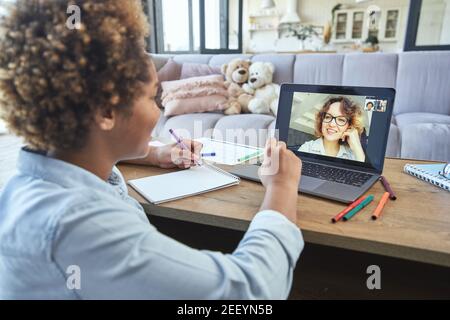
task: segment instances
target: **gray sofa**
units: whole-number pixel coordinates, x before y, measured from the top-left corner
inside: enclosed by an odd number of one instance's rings
[[[196,63],[207,64],[212,67],[220,66],[237,57],[242,57],[257,61],[271,61],[276,67],[274,82],[279,83],[323,84],[386,87],[395,88],[397,92],[387,150],[387,156],[415,159],[450,161],[450,51],[440,51],[424,52],[383,53],[365,54],[361,53],[341,54],[315,54],[287,55],[283,54],[253,55],[177,55],[172,57],[178,63]],[[275,118],[269,115],[246,114],[229,116],[217,113],[180,115],[168,118],[162,116],[152,135],[169,138],[169,128],[184,129],[190,132],[192,138],[196,138],[201,136],[220,137],[227,139],[226,130],[244,133],[250,128],[261,129],[257,145],[262,145],[269,131],[263,130],[275,128]],[[171,57],[164,55],[153,55],[153,60],[159,70]]]

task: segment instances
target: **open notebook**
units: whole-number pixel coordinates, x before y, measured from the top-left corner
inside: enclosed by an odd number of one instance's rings
[[[240,180],[239,178],[219,168],[205,162],[202,166],[193,167],[189,169],[171,173],[148,177],[139,179],[131,180],[128,183],[147,200],[154,204],[158,204],[187,197],[204,193],[239,184]]]

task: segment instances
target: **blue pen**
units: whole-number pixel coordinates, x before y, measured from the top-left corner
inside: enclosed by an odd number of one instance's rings
[[[201,156],[204,157],[215,157],[216,155],[216,153],[214,152],[210,153],[202,153]]]
[[[175,138],[176,142],[181,149],[186,150],[190,150],[182,140],[181,138],[176,135],[173,129],[169,129],[169,133]],[[201,166],[201,163],[199,161],[195,160],[194,159],[195,164],[199,166]]]

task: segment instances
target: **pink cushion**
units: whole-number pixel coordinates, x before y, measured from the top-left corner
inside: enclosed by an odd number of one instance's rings
[[[184,63],[182,66],[180,79],[184,79],[189,78],[203,76],[217,74],[221,74],[221,68],[219,67],[212,67],[206,64],[188,63]]]
[[[167,81],[179,80],[181,75],[182,67],[182,65],[177,63],[172,59],[170,59],[158,72],[158,78],[160,82]]]
[[[181,75],[182,65],[177,63],[172,59],[170,59],[158,72],[158,79],[160,83],[164,81],[170,81],[179,80]],[[161,108],[162,104],[161,99],[162,92],[161,83],[158,88],[157,96],[155,97],[155,101]]]
[[[165,106],[164,115],[169,116],[192,113],[197,113],[215,111],[220,111],[225,109],[227,101],[226,97],[222,95],[209,95],[211,96],[195,97],[183,99],[175,99],[168,102]]]
[[[163,90],[163,95],[167,94],[171,91],[174,91],[182,89],[191,89],[197,87],[209,85],[224,85],[224,77],[221,75],[209,75],[205,76],[195,77],[184,79],[172,81],[165,81],[161,82],[161,86]]]
[[[167,92],[164,92],[162,98],[162,105],[165,106],[172,100],[181,99],[185,99],[189,98],[216,95],[220,95],[226,97],[229,95],[226,89],[223,85],[203,85],[205,86],[200,86],[189,88],[185,88]]]
[[[225,108],[228,98],[227,90],[224,84],[224,79],[222,75],[207,75],[209,76],[195,77],[173,81],[165,81],[161,83],[163,91],[162,98],[162,104],[165,108],[164,116],[170,116],[191,113],[195,113],[215,111],[220,111]]]

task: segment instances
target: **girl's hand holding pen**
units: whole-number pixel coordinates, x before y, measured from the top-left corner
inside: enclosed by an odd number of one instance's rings
[[[203,146],[200,142],[187,139],[183,139],[181,140],[186,147],[185,148],[176,143],[156,148],[157,153],[156,155],[157,161],[157,165],[162,168],[177,168],[186,169],[196,165],[201,162],[201,158],[200,153]]]

